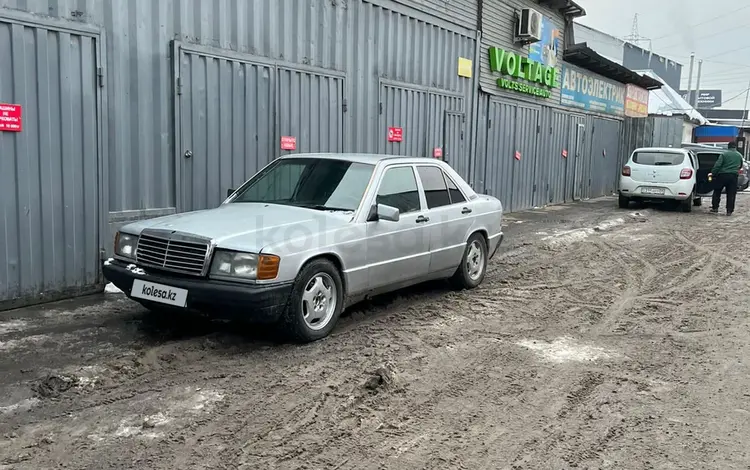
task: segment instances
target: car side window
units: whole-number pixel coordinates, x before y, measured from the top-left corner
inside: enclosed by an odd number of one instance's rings
[[[440,168],[432,166],[419,166],[418,171],[425,195],[428,209],[432,209],[452,204],[450,196],[442,170]]]
[[[377,204],[387,205],[398,209],[401,214],[419,211],[421,207],[418,188],[412,167],[399,167],[387,169],[381,181],[376,198]]]
[[[467,201],[463,195],[454,182],[448,175],[444,173],[444,177],[447,184],[451,201],[452,204],[456,204],[461,203]]]

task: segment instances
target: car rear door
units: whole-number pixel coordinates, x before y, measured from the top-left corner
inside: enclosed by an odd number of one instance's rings
[[[465,248],[466,236],[473,222],[474,218],[472,211],[464,195],[459,189],[453,180],[437,165],[418,165],[417,170],[424,194],[431,223],[429,227],[430,253],[429,273],[435,273],[459,267]]]
[[[655,185],[676,183],[680,181],[680,172],[685,166],[686,155],[682,152],[673,152],[666,150],[648,150],[644,151],[636,151],[631,158],[631,177],[635,182]]]
[[[723,151],[719,150],[703,150],[696,152],[696,154],[698,161],[698,168],[696,175],[697,195],[707,195],[713,192],[714,187],[714,183],[708,181],[708,176],[719,157]]]

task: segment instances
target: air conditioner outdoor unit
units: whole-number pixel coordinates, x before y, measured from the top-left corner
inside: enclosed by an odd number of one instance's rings
[[[541,40],[542,28],[542,14],[534,9],[528,8],[523,8],[520,14],[516,38],[520,41],[527,43],[533,43]]]

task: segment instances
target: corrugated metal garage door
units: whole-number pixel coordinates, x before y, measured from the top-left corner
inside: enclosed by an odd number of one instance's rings
[[[296,152],[342,152],[344,143],[344,107],[345,85],[343,74],[291,67],[246,55],[176,43],[176,54],[179,58],[176,80],[177,84],[178,160],[178,191],[181,196],[180,212],[217,207],[225,199],[227,189],[237,187],[278,156],[291,152],[280,150],[280,140],[283,135],[296,138]]]
[[[278,67],[278,90],[277,97],[279,105],[277,113],[280,136],[291,136],[296,138],[297,148],[295,152],[334,152],[342,152],[344,144],[344,79],[343,75],[322,74],[310,71],[283,67]]]
[[[275,106],[274,87],[275,71],[272,65],[245,61],[235,57],[223,57],[180,47],[177,86],[179,110],[179,154],[181,171],[178,177],[178,187],[181,194],[181,211],[204,209],[217,206],[225,199],[227,188],[235,188],[274,158],[274,114]]]
[[[2,205],[0,224],[0,308],[15,305],[20,298],[26,303],[74,295],[101,288],[100,256],[101,208],[101,177],[99,105],[97,77],[98,60],[96,35],[77,34],[70,30],[17,22],[0,18],[0,103],[21,105],[22,111],[22,132],[0,132],[0,201]]]

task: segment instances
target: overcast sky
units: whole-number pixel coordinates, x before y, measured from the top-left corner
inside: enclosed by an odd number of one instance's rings
[[[654,52],[683,64],[682,76],[683,88],[687,88],[690,52],[696,52],[696,61],[693,82],[695,88],[697,73],[697,59],[703,59],[701,89],[723,89],[724,108],[743,109],[745,102],[745,91],[750,85],[750,0],[631,0],[627,2],[620,0],[577,0],[579,4],[586,9],[588,15],[577,21],[622,39],[631,34],[634,15],[638,13],[638,31],[640,36],[651,40]],[[650,43],[643,41],[637,45],[648,49]]]

